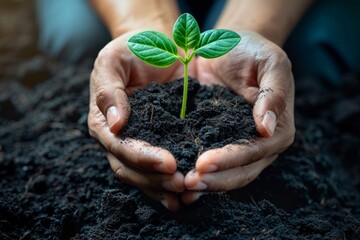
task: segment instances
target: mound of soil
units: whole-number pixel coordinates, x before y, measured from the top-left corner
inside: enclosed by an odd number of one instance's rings
[[[155,146],[159,146],[169,150],[178,162],[178,168],[181,172],[185,173],[194,168],[195,162],[198,156],[203,152],[210,149],[225,146],[225,144],[247,142],[258,135],[252,115],[252,109],[242,97],[235,94],[223,87],[219,86],[210,87],[202,86],[195,80],[190,77],[188,88],[188,99],[187,114],[185,119],[179,119],[182,99],[183,83],[183,78],[178,80],[164,85],[154,83],[144,89],[139,90],[132,96],[129,99],[132,111],[129,121],[121,136],[122,138],[129,137],[144,140]]]
[[[358,125],[360,121],[360,75],[356,74],[344,77],[344,87],[335,89],[325,86],[317,79],[298,80],[296,103],[296,138],[294,144],[284,153],[253,182],[245,188],[227,193],[203,195],[198,202],[174,214],[168,212],[159,204],[148,199],[136,189],[116,179],[99,145],[88,135],[87,118],[89,92],[88,85],[90,68],[83,66],[68,66],[53,62],[33,51],[34,40],[28,37],[29,31],[12,32],[28,23],[28,1],[12,1],[9,6],[3,7],[4,3],[0,2],[0,26],[16,26],[12,27],[0,27],[0,132],[0,239],[210,239],[360,239],[360,129]],[[150,106],[141,113],[148,117],[152,111]],[[177,117],[179,111],[175,109],[171,116]],[[217,97],[220,90],[216,90],[212,96]],[[196,148],[192,154],[197,154],[200,149]],[[191,126],[179,123],[175,126]],[[13,18],[15,12],[21,17]],[[190,105],[189,116],[193,112]],[[13,19],[13,25],[8,24]]]

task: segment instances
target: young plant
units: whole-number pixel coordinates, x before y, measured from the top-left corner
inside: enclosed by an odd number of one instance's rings
[[[144,31],[136,34],[128,39],[128,45],[131,51],[144,62],[154,66],[164,68],[170,66],[178,59],[184,66],[184,80],[182,106],[180,116],[180,118],[185,118],[187,102],[188,84],[188,65],[195,55],[210,59],[219,57],[225,54],[235,47],[240,41],[240,36],[233,31],[221,29],[208,30],[200,34],[200,30],[197,22],[191,14],[184,13],[176,21],[173,28],[173,38],[176,44],[173,43],[170,38],[160,32],[152,31]],[[178,53],[176,45],[182,49],[184,52],[183,57]]]

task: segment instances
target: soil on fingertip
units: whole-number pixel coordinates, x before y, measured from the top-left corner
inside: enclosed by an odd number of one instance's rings
[[[224,87],[215,85],[211,87],[201,85],[194,79],[190,77],[188,88],[188,100],[186,118],[183,119],[179,118],[182,100],[183,82],[183,78],[163,85],[154,83],[143,89],[137,91],[129,99],[132,111],[127,126],[121,134],[122,138],[130,137],[130,138],[143,140],[148,142],[152,145],[161,147],[170,151],[178,162],[178,170],[185,173],[194,168],[196,160],[200,154],[209,149],[225,147],[228,144],[247,144],[253,139],[258,136],[252,114],[252,107],[245,101],[243,97],[237,95]]]

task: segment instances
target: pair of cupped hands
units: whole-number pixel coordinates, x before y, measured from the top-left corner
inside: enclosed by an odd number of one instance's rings
[[[189,74],[203,84],[211,85],[215,84],[222,85],[243,96],[253,107],[253,115],[257,130],[261,136],[245,145],[230,144],[221,148],[209,150],[201,154],[196,161],[195,169],[185,175],[177,170],[177,162],[173,155],[167,150],[137,139],[131,139],[121,140],[120,135],[127,122],[131,112],[131,107],[128,101],[128,96],[136,90],[144,87],[154,81],[165,83],[183,76],[183,66],[179,62],[170,67],[161,69],[153,67],[141,61],[128,48],[127,41],[135,32],[129,32],[113,40],[99,53],[91,75],[90,86],[90,105],[88,119],[90,135],[99,141],[105,149],[108,160],[112,169],[120,179],[139,188],[147,195],[155,200],[160,202],[171,211],[177,211],[183,204],[190,204],[196,201],[204,192],[223,192],[243,187],[252,181],[286,149],[292,144],[295,132],[293,107],[294,103],[294,84],[290,62],[282,49],[275,44],[258,34],[251,32],[238,32],[242,39],[240,43],[229,53],[217,59],[204,59],[200,57],[195,57],[189,67]]]

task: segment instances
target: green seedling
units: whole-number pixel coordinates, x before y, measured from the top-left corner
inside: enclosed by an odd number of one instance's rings
[[[173,35],[174,43],[168,36],[156,31],[143,31],[132,36],[128,41],[128,46],[133,53],[143,61],[151,65],[162,68],[168,67],[178,60],[184,65],[184,80],[182,106],[180,116],[181,119],[185,118],[186,113],[188,86],[188,70],[189,64],[195,55],[210,59],[219,57],[225,54],[234,48],[240,41],[240,36],[236,33],[230,30],[220,29],[209,30],[201,33],[197,22],[191,14],[183,13],[174,24],[172,36]],[[176,45],[184,51],[183,55],[179,55]]]

